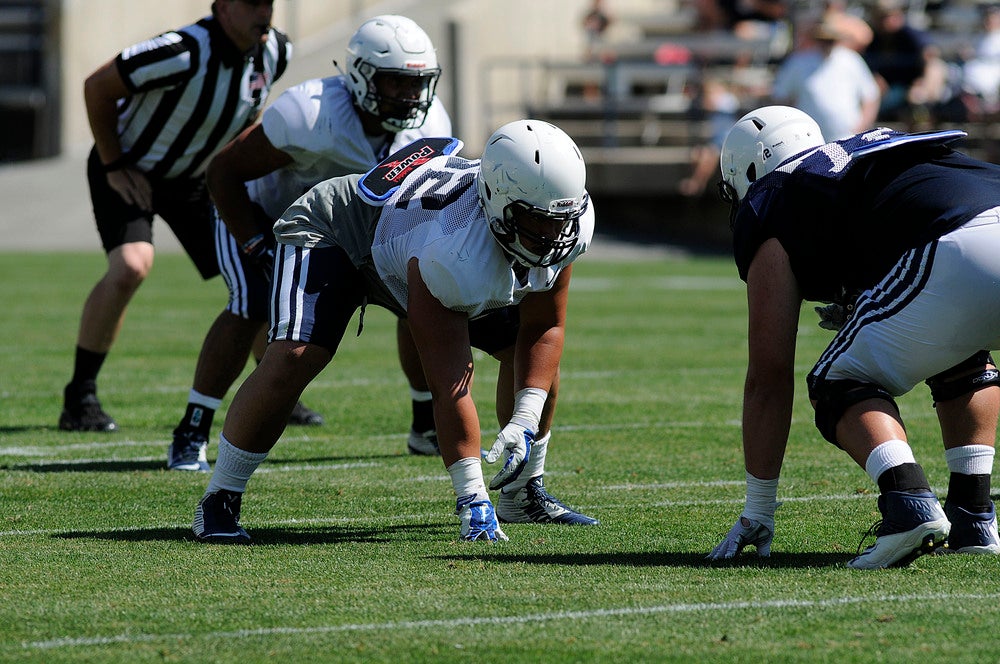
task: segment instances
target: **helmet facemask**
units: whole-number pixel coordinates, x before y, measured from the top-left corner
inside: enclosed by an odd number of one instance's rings
[[[378,118],[383,128],[393,133],[408,129],[415,129],[423,125],[434,98],[437,83],[441,72],[439,68],[418,71],[378,68],[371,64],[359,59],[355,64],[354,69],[364,80],[365,93],[358,103],[362,110]]]
[[[579,240],[580,228],[579,220],[587,208],[590,199],[585,195],[582,200],[554,201],[547,210],[520,200],[513,201],[504,207],[501,218],[490,218],[490,225],[493,235],[516,260],[525,267],[548,267],[559,263],[567,258]]]

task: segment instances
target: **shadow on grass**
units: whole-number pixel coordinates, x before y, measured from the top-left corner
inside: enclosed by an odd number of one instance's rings
[[[403,524],[379,528],[348,526],[333,526],[327,527],[305,526],[299,528],[283,527],[269,527],[251,528],[250,533],[254,546],[285,545],[306,545],[352,543],[386,543],[408,539],[439,539],[450,534],[452,529],[442,524]],[[130,542],[172,541],[196,541],[191,529],[186,528],[156,528],[100,531],[77,531],[54,534],[53,537],[68,540],[89,539]],[[228,546],[224,545],[204,544],[207,546]]]
[[[163,460],[136,460],[120,459],[103,461],[99,460],[89,460],[77,463],[63,461],[49,462],[38,462],[11,464],[0,464],[0,470],[45,473],[84,472],[105,472],[109,473],[130,472],[167,471],[165,452]],[[355,455],[325,456],[302,458],[267,458],[266,465],[272,467],[292,466],[330,463],[363,464],[367,462],[395,460],[404,460],[412,458],[404,453],[394,454],[370,455],[361,456]]]
[[[125,472],[166,470],[166,462],[158,460],[119,460],[97,461],[89,460],[84,462],[76,463],[64,462],[8,464],[0,464],[0,469],[14,471],[45,473],[91,472]]]
[[[53,425],[48,426],[44,425],[36,425],[32,426],[24,425],[18,426],[0,426],[0,435],[5,434],[12,434],[34,432],[40,432],[53,431],[57,429],[57,427]]]
[[[584,566],[667,567],[756,568],[808,568],[842,566],[855,554],[831,553],[774,553],[767,559],[761,559],[754,555],[742,556],[733,561],[713,562],[706,560],[706,552],[668,552],[648,553],[644,552],[622,553],[613,552],[605,553],[523,554],[509,554],[484,552],[479,554],[436,556],[440,560],[461,561],[488,561],[498,563],[541,565]]]

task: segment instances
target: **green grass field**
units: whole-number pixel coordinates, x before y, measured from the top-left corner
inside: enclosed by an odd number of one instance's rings
[[[545,476],[551,493],[603,521],[596,529],[511,524],[506,544],[460,543],[450,483],[439,459],[410,457],[404,452],[410,401],[394,350],[392,318],[371,308],[361,338],[348,337],[332,365],[307,389],[303,400],[328,418],[325,427],[290,429],[254,478],[244,501],[243,520],[256,544],[234,548],[196,544],[190,533],[191,516],[208,476],[165,471],[165,449],[183,411],[201,339],[226,298],[221,279],[203,285],[183,256],[162,256],[130,309],[126,326],[102,373],[99,395],[121,430],[107,435],[58,432],[56,427],[83,299],[103,269],[103,256],[92,254],[0,254],[0,281],[5,289],[0,338],[0,661],[9,662],[743,662],[1000,662],[1000,561],[995,557],[927,556],[905,569],[861,573],[844,567],[877,514],[874,488],[866,475],[816,433],[804,390],[800,390],[782,482],[773,555],[764,563],[751,554],[735,564],[705,564],[704,555],[720,540],[742,508],[743,492],[739,421],[745,357],[745,295],[731,263],[725,257],[613,262],[583,259],[575,271],[561,395]],[[900,400],[913,446],[935,488],[947,486],[947,472],[925,386]],[[808,307],[803,310],[798,368],[803,376],[829,338]],[[497,429],[493,414],[494,360],[478,357],[476,393],[486,436]]]

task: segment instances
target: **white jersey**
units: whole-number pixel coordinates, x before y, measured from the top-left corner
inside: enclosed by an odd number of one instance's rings
[[[513,270],[511,260],[493,236],[481,205],[475,181],[480,171],[480,162],[453,156],[443,156],[432,159],[409,175],[383,206],[372,246],[372,258],[380,277],[401,307],[406,308],[408,299],[407,266],[411,258],[417,257],[421,276],[433,296],[449,309],[464,312],[473,318],[489,310],[517,304],[529,293],[548,290],[552,287],[560,271],[586,251],[591,243],[594,229],[594,213],[591,205],[580,220],[580,238],[570,254],[561,262],[549,267],[529,269],[525,279],[519,280]]]
[[[264,113],[261,122],[265,134],[273,146],[291,156],[294,162],[246,184],[250,198],[261,205],[270,218],[277,219],[291,203],[321,181],[348,174],[365,172],[387,155],[421,137],[452,136],[451,120],[439,99],[435,97],[422,127],[396,133],[391,144],[374,147],[364,131],[350,92],[342,75],[306,81],[285,91]]]

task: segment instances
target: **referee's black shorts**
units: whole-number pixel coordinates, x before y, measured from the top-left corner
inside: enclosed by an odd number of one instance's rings
[[[95,147],[90,153],[87,170],[95,219],[104,250],[108,252],[126,243],[141,241],[152,243],[153,214],[159,215],[171,229],[203,278],[208,279],[219,274],[213,234],[212,206],[204,178],[185,180],[150,180],[153,191],[153,213],[126,203],[109,185],[102,165]]]

